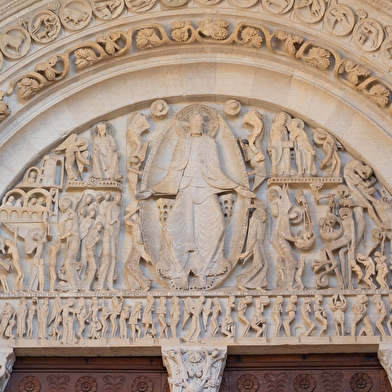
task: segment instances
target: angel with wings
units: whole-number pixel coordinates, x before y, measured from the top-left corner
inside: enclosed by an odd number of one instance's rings
[[[244,158],[249,164],[252,170],[248,174],[248,176],[254,175],[252,190],[253,191],[259,187],[266,177],[266,165],[264,153],[263,153],[261,144],[263,136],[263,117],[257,110],[253,110],[245,115],[242,122],[253,127],[252,133],[248,139],[238,139],[238,143],[239,143],[243,152]]]
[[[338,150],[343,150],[343,146],[339,142],[339,141],[326,131],[321,128],[313,129],[313,137],[314,141],[317,145],[321,145],[325,153],[325,156],[320,163],[320,168],[326,171],[327,176],[334,177],[339,177],[341,169],[342,164],[341,159],[339,155]]]
[[[58,153],[64,151],[65,153],[65,168],[67,175],[69,181],[76,181],[78,177],[82,178],[82,174],[85,166],[91,165],[88,159],[88,153],[87,149],[89,144],[87,139],[83,137],[78,137],[77,133],[73,133],[59,146],[55,149],[53,151]],[[75,168],[75,162],[77,167],[77,171]]]
[[[128,125],[127,138],[130,148],[129,159],[127,165],[127,175],[133,196],[138,193],[137,188],[139,175],[143,174],[140,168],[145,159],[147,151],[149,146],[149,142],[142,143],[141,134],[149,129],[150,125],[144,115],[140,113],[133,113],[128,116]]]

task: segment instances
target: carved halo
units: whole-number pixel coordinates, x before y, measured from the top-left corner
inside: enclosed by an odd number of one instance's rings
[[[70,204],[70,208],[73,210],[76,209],[78,203],[75,196],[67,194],[60,199],[59,203],[59,207],[62,212],[64,212],[66,211],[68,207],[67,208],[68,200]]]
[[[209,136],[214,137],[218,131],[220,123],[218,117],[217,112],[204,105],[197,104],[193,104],[181,110],[177,115],[175,119],[175,127],[178,137],[182,137],[189,134],[189,123],[191,119],[197,114],[202,114],[204,121],[204,127],[203,132]]]
[[[113,127],[109,122],[103,121],[94,125],[91,129],[91,136],[94,140],[98,135],[97,127],[102,124],[105,124],[106,126],[106,134],[110,136],[113,136],[114,132],[114,128]]]

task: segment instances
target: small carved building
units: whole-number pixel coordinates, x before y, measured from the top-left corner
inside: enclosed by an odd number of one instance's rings
[[[0,3],[0,391],[170,391],[174,392],[263,391],[392,391],[392,179],[391,161],[392,87],[392,5],[386,0],[227,0],[13,0]]]

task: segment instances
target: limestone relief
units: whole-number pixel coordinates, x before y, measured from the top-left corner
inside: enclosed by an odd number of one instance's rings
[[[43,8],[23,17],[25,21],[18,26],[9,26],[2,35],[2,51],[9,59],[17,59],[26,55],[30,50],[30,38],[41,44],[46,44],[57,39],[62,28],[69,31],[79,31],[91,23],[98,23],[118,18],[125,14],[124,10],[134,13],[143,13],[156,8],[156,4],[160,4],[163,10],[188,5],[188,0],[131,0],[97,0],[89,2],[82,0],[68,0],[62,3],[53,2],[48,5],[47,9]],[[385,44],[382,52],[388,49],[388,38],[384,40],[384,33],[383,28],[378,21],[368,16],[368,12],[359,8],[353,11],[349,5],[331,3],[328,7],[324,1],[316,0],[309,1],[297,0],[248,0],[244,1],[232,0],[223,1],[211,0],[197,0],[192,6],[206,7],[211,6],[242,8],[248,8],[257,7],[256,12],[280,15],[287,18],[292,14],[299,22],[315,24],[323,19],[324,23],[318,27],[338,37],[352,33],[354,44],[364,51],[373,51],[379,49],[382,43]],[[389,58],[384,56],[387,64]],[[389,26],[385,26],[385,30],[389,30]],[[92,18],[93,14],[97,19]]]
[[[170,29],[166,26],[154,23],[123,31],[114,31],[106,35],[98,35],[95,42],[79,43],[66,52],[49,57],[44,62],[36,64],[34,72],[28,72],[15,77],[11,81],[6,94],[11,95],[15,90],[22,101],[28,100],[57,81],[106,60],[134,52],[133,43],[136,42],[136,50],[144,51],[167,45],[190,44],[194,43],[229,44],[235,43],[250,48],[263,50],[265,46],[271,52],[303,61],[307,66],[315,68],[323,72],[330,72],[332,76],[359,92],[376,106],[388,110],[388,115],[392,116],[390,97],[392,86],[383,76],[372,76],[375,72],[361,65],[362,59],[352,60],[335,50],[305,39],[305,37],[280,29],[271,32],[268,26],[255,23],[239,22],[232,31],[229,21],[222,19],[207,19],[198,21],[182,20],[175,21],[170,24]],[[362,18],[355,27],[353,41],[368,51],[373,51],[381,45],[383,32],[379,24],[366,17],[366,12],[358,10]],[[300,0],[296,2],[294,8],[299,15],[304,13],[306,21],[324,13],[323,2],[316,1],[308,2]],[[74,0],[62,6],[76,17],[71,21],[78,20],[75,15],[84,16],[77,10],[89,5],[81,0]],[[229,116],[236,116],[242,108],[234,99],[226,102],[225,113]],[[165,103],[159,102],[151,106],[153,115],[159,117],[166,115]],[[346,17],[347,12],[335,5],[331,11],[343,23]],[[109,10],[113,4],[114,10],[119,0],[108,2],[101,2],[102,9]],[[301,121],[293,120],[294,134],[300,134]],[[383,45],[384,50],[381,57],[389,59],[388,44],[386,40]],[[258,170],[263,168],[263,162],[251,160]],[[256,130],[258,126],[253,125],[254,119],[243,119]],[[334,22],[330,21],[330,28],[334,29]],[[172,3],[170,7],[179,6]]]
[[[390,339],[392,335],[390,286],[391,222],[391,194],[378,180],[371,167],[350,155],[341,141],[321,125],[313,126],[283,110],[275,112],[247,106],[235,100],[211,104],[173,104],[160,100],[147,105],[146,109],[123,115],[110,121],[101,121],[86,130],[66,136],[37,162],[33,162],[3,196],[0,208],[0,294],[4,299],[1,305],[0,337],[8,345],[80,345],[113,344],[140,345],[217,344],[269,344],[280,338],[296,341],[313,337],[339,342],[343,339]],[[180,384],[184,388],[194,383],[208,385],[202,377]]]

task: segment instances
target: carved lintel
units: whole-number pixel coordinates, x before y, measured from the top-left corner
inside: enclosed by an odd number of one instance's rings
[[[168,381],[170,386],[171,392],[215,392],[219,391],[223,372],[226,363],[227,351],[227,346],[212,347],[206,346],[187,346],[162,346],[162,358],[169,375]]]
[[[3,347],[5,348],[0,348],[0,392],[4,391],[6,387],[12,371],[13,365],[15,361],[15,355],[13,349],[9,347]]]

